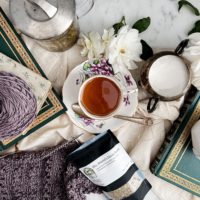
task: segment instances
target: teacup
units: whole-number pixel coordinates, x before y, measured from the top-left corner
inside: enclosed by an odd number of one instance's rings
[[[98,75],[91,77],[84,82],[81,87],[79,91],[78,102],[83,112],[89,117],[93,119],[107,119],[117,114],[120,109],[122,105],[123,100],[123,96],[124,90],[122,85],[119,80],[118,80],[114,77],[110,77],[103,75]]]

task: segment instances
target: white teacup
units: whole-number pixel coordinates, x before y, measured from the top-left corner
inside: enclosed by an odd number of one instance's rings
[[[78,100],[79,105],[84,113],[89,117],[93,119],[98,119],[103,120],[101,119],[106,119],[110,118],[118,113],[122,105],[123,101],[123,96],[124,90],[122,84],[119,80],[116,79],[116,77],[110,77],[103,75],[96,75],[92,77],[91,77],[84,82],[81,87],[79,91]],[[111,112],[105,115],[101,115],[95,114],[90,112],[88,108],[85,106],[83,101],[86,90],[86,88],[88,85],[89,83],[91,86],[93,81],[93,84],[96,78],[103,78],[109,80],[108,82],[112,83],[115,88],[115,89],[119,91],[117,103],[114,110]],[[105,87],[103,90],[108,92],[110,96],[112,95],[109,90],[110,89]],[[96,94],[94,93],[96,92],[97,95],[97,92],[98,88],[96,88],[96,91],[91,91],[93,94],[88,95],[91,97]],[[96,106],[100,106],[100,104],[96,103],[95,104]],[[116,94],[115,95],[116,97]],[[101,105],[102,107],[102,104]],[[104,105],[105,107],[105,104]]]

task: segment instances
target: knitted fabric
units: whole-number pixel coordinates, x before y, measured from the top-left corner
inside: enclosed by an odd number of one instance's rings
[[[66,144],[37,152],[28,152],[10,155],[9,156],[0,158],[0,200],[85,200],[85,194],[94,193],[98,193],[101,191],[79,172],[76,166],[71,163],[67,162],[66,158],[69,153],[79,146],[76,142],[71,142]]]

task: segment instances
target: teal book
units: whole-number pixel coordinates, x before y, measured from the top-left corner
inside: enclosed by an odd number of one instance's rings
[[[163,144],[156,158],[151,166],[151,171],[157,176],[195,195],[200,197],[200,160],[196,158],[193,153],[192,146],[191,133],[191,129],[195,123],[199,120],[200,116],[200,92],[193,88],[189,92],[189,93],[181,110],[180,115],[174,123]]]
[[[11,23],[1,8],[0,9],[0,52],[27,67],[33,71],[37,73],[46,78],[46,77],[42,70],[36,61],[33,57],[23,41],[16,31]],[[2,151],[8,148],[43,126],[49,122],[67,111],[66,107],[60,99],[56,94],[54,90],[50,90],[48,96],[37,117],[31,125],[31,126],[27,132],[21,134],[14,138],[10,138],[9,140],[4,141],[0,141],[0,151]]]

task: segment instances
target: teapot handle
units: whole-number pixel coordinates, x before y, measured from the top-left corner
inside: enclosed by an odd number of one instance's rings
[[[47,14],[49,18],[52,18],[56,13],[58,9],[54,6],[45,0],[28,0],[29,2],[37,5]]]
[[[175,53],[178,55],[182,54],[184,50],[184,48],[188,45],[189,39],[184,39],[186,40],[181,41],[175,50]]]

